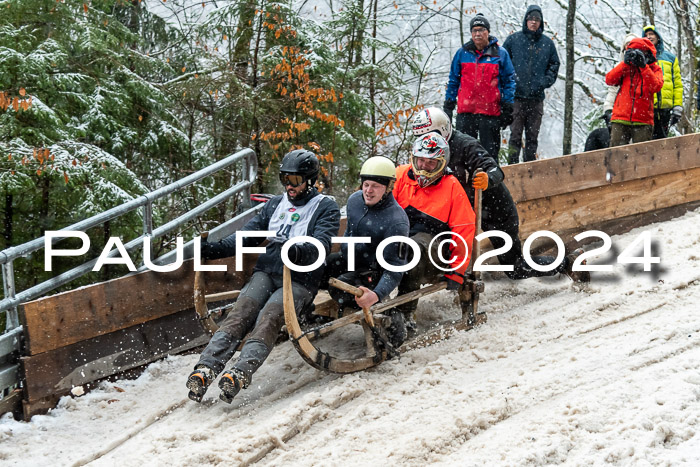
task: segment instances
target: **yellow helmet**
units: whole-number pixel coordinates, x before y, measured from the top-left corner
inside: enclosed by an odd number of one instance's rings
[[[396,171],[394,163],[388,158],[381,156],[374,156],[365,161],[361,169],[360,174],[361,181],[370,180],[381,184],[387,186],[387,193],[392,191],[396,177]]]

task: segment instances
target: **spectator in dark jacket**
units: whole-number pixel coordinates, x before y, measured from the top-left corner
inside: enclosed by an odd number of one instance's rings
[[[498,45],[498,39],[490,34],[490,24],[483,15],[478,14],[470,22],[472,40],[463,45],[453,58],[443,109],[451,119],[455,106],[457,110],[456,129],[478,139],[487,151],[497,162],[500,148],[500,129],[508,126],[512,121],[512,110],[515,88],[515,72],[508,52]]]
[[[208,387],[232,357],[244,337],[248,334],[239,356],[231,368],[222,374],[219,384],[221,391],[220,398],[229,404],[240,390],[248,387],[254,373],[262,364],[270,353],[284,322],[282,278],[284,265],[281,258],[281,250],[286,241],[297,236],[310,236],[319,240],[328,255],[331,244],[331,238],[339,233],[340,211],[334,200],[319,193],[314,186],[319,173],[319,162],[314,153],[301,149],[285,154],[280,169],[280,179],[287,193],[272,198],[253,219],[243,227],[242,231],[269,231],[277,233],[269,237],[265,253],[259,256],[251,279],[243,288],[234,308],[224,320],[220,328],[212,337],[187,381],[190,399],[200,402]],[[292,286],[295,308],[301,311],[312,303],[323,273],[323,266],[309,272],[292,272]],[[215,259],[235,255],[236,233],[218,242],[202,244],[202,256],[206,259]],[[318,250],[310,242],[294,243],[288,251],[288,258],[297,265],[312,265],[318,260]],[[248,237],[243,240],[243,246],[256,246],[264,241],[265,237]]]
[[[560,62],[553,40],[543,34],[544,26],[542,11],[538,5],[530,5],[527,10],[523,22],[522,30],[509,36],[502,46],[510,55],[516,74],[516,86],[508,154],[510,164],[518,163],[522,146],[522,135],[525,130],[525,146],[523,156],[523,162],[534,161],[538,145],[538,137],[543,115],[544,90],[552,86],[556,80]]]

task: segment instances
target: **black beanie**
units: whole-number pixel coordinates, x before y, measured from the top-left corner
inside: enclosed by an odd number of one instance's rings
[[[470,31],[475,27],[480,26],[478,27],[483,27],[488,31],[490,32],[490,25],[488,20],[480,13],[478,13],[470,22]]]

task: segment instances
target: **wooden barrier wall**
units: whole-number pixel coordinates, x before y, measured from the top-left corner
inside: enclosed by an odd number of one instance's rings
[[[29,302],[21,306],[21,318],[25,333],[25,352],[21,359],[24,381],[24,413],[26,418],[53,407],[60,396],[68,394],[72,387],[89,383],[140,366],[169,354],[180,352],[205,344],[208,338],[197,321],[193,309],[193,288],[194,276],[190,260],[178,271],[170,273],[145,272]],[[537,229],[555,231],[570,245],[573,236],[583,231],[598,228],[611,235],[642,225],[668,219],[700,205],[700,134],[685,136],[504,167],[506,182],[517,204],[520,216],[522,240]],[[208,275],[208,294],[240,288],[254,266],[249,258],[242,273],[235,272],[232,258],[215,262],[228,265],[229,273]]]
[[[611,235],[628,231],[635,227],[669,219],[697,206],[700,199],[700,133],[678,137],[624,146],[503,167],[506,183],[517,205],[520,218],[520,235],[522,240],[537,230],[548,230],[558,233],[568,245],[573,242],[573,236],[583,231],[598,228]]]

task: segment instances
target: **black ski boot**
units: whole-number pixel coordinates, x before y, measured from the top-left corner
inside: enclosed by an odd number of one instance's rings
[[[200,402],[206,392],[208,387],[215,378],[213,370],[205,366],[199,366],[189,375],[186,386],[189,390],[188,398],[196,402]]]
[[[240,371],[234,368],[223,373],[219,382],[219,386],[221,390],[219,398],[226,403],[230,404],[239,391],[248,387],[249,381],[247,377]]]
[[[252,376],[262,364],[270,353],[268,346],[260,340],[253,338],[249,338],[242,348],[238,359],[230,370],[222,374],[219,386],[221,390],[220,399],[225,402],[230,403],[240,390],[248,387],[252,379]]]
[[[576,259],[579,256],[584,253],[584,249],[578,248],[570,253],[565,257],[566,265],[564,272],[569,277],[575,282],[582,283],[586,283],[590,282],[590,271],[573,271],[573,266]],[[586,261],[585,260],[580,264],[585,265]]]
[[[407,331],[404,313],[396,309],[388,311],[386,314],[391,318],[391,323],[387,329],[387,333],[389,342],[395,349],[399,348],[407,338]]]

